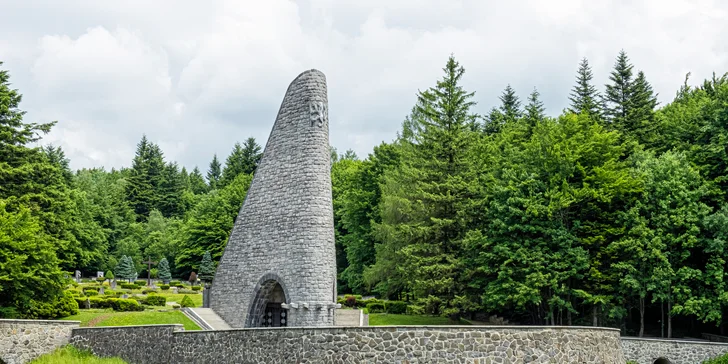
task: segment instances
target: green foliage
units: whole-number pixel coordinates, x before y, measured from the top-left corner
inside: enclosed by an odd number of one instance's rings
[[[208,184],[211,189],[218,189],[219,185],[222,174],[221,165],[215,153],[209,167],[209,169],[206,175]]]
[[[387,313],[394,314],[405,314],[407,311],[407,304],[406,302],[398,301],[385,301],[385,310]]]
[[[260,144],[259,146],[253,137],[251,137],[245,140],[243,147],[238,143],[235,144],[233,150],[226,160],[225,166],[222,172],[222,177],[218,186],[216,187],[221,188],[226,186],[233,182],[239,175],[244,174],[249,175],[253,174],[262,156]]]
[[[168,261],[166,258],[162,258],[159,262],[158,264],[159,278],[166,282],[170,280],[171,278],[171,274]]]
[[[126,362],[120,358],[115,357],[111,358],[101,358],[94,356],[91,352],[78,349],[70,345],[68,345],[55,350],[51,353],[42,355],[28,363],[31,364],[126,364]]]
[[[371,302],[366,305],[366,309],[367,309],[369,313],[378,313],[385,312],[385,304],[382,302]]]
[[[348,307],[356,307],[357,303],[357,301],[356,297],[351,295],[346,295],[344,301],[345,302],[344,304]]]
[[[144,302],[145,304],[153,306],[165,306],[166,304],[166,298],[162,296],[152,295],[146,298]]]
[[[189,296],[185,295],[180,303],[181,307],[194,307],[196,306]]]
[[[143,311],[144,309],[142,305],[137,301],[133,299],[127,299],[115,298],[113,299],[107,299],[110,303],[111,307],[115,311],[125,312],[130,311]]]
[[[569,111],[577,114],[584,113],[596,120],[600,120],[602,111],[601,96],[592,82],[593,76],[592,71],[587,59],[583,58],[580,62],[578,72],[577,70],[576,84],[573,88],[569,98],[570,102]]]
[[[200,291],[202,288],[202,286],[194,286],[190,288],[192,289],[190,290],[195,291]]]
[[[142,286],[146,286],[147,282],[146,280],[135,280],[134,283],[135,284],[141,287]]]
[[[71,293],[66,291],[58,298],[50,302],[44,301],[39,301],[31,300],[28,305],[24,310],[23,317],[29,319],[54,319],[74,315],[78,313],[79,307],[75,299]]]
[[[702,363],[700,364],[728,364],[728,354],[723,354],[723,355],[713,358],[702,361]]]
[[[203,281],[207,282],[212,281],[215,273],[215,268],[209,251],[206,250],[199,267],[199,278]]]
[[[119,261],[119,263],[115,269],[115,276],[120,279],[124,279],[130,281],[134,280],[137,276],[137,272],[131,257],[123,255]]]
[[[161,290],[164,290],[165,291],[170,289],[170,285],[162,284],[164,285],[160,285]]]
[[[111,270],[107,270],[104,276],[104,278],[108,279],[109,280],[113,280],[115,277],[112,271]]]

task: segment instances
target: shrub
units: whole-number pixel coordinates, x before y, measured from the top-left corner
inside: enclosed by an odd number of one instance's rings
[[[127,311],[143,311],[144,309],[142,305],[137,301],[133,299],[111,299],[111,306],[114,311],[126,312]]]
[[[147,289],[143,289],[142,292],[143,294],[156,293],[156,289],[148,288]]]
[[[112,303],[112,300],[114,300],[117,298],[96,297],[90,297],[89,300],[91,309],[92,308],[110,308]]]
[[[344,297],[337,297],[337,302],[338,304],[345,305],[346,300],[345,299]]]
[[[703,361],[702,364],[728,364],[728,354],[725,354],[714,358]]]
[[[375,298],[369,298],[369,299],[357,301],[357,307],[363,308],[367,306],[370,303],[374,303],[378,302],[383,303],[383,301]]]
[[[407,305],[405,302],[399,301],[389,301],[385,302],[385,309],[387,313],[394,314],[405,314],[407,310]]]
[[[181,301],[181,303],[180,301],[181,307],[193,307],[195,306],[193,302],[190,297],[185,295]]]
[[[96,280],[97,282],[101,283],[105,282],[106,278],[102,277],[97,277]]]
[[[381,302],[372,302],[367,305],[366,309],[371,313],[380,313],[385,311],[385,305]]]
[[[146,286],[147,282],[144,280],[135,280],[134,283],[135,284],[140,287],[145,286]]]
[[[98,295],[98,292],[97,291],[89,290],[88,291],[84,291],[84,293],[85,295],[91,297],[89,296],[94,296]]]
[[[357,300],[355,296],[350,295],[346,295],[348,296],[345,296],[345,305],[348,307],[355,307],[356,305]]]
[[[439,297],[433,296],[429,296],[426,298],[419,300],[420,304],[424,307],[424,313],[432,315],[439,315],[441,309],[442,301]]]
[[[81,289],[85,292],[87,291],[91,291],[98,292],[99,291],[99,287],[83,287],[83,289]]]
[[[166,304],[166,298],[162,296],[158,296],[154,295],[146,298],[145,303],[145,304],[153,306],[165,306]]]
[[[410,315],[420,315],[424,314],[424,307],[420,305],[408,305],[407,308],[406,313]]]
[[[104,294],[108,296],[113,296],[117,294],[117,291],[116,291],[109,289],[105,289]]]
[[[170,281],[169,284],[171,286],[181,286],[181,282],[178,280],[172,280],[174,281]]]
[[[15,319],[20,317],[20,315],[16,307],[0,307],[0,318],[11,319]]]
[[[32,319],[54,319],[78,314],[80,308],[71,292],[65,291],[61,295],[51,302],[42,302],[31,300],[28,308],[25,312],[24,317]]]
[[[174,309],[178,309],[182,307],[178,304],[173,304],[172,307]]]
[[[195,286],[191,287],[192,291],[199,291],[203,288],[200,286]]]
[[[198,294],[198,292],[193,290],[187,289],[182,289],[178,290],[178,293],[183,294]]]
[[[162,284],[164,285],[160,285],[161,290],[164,290],[165,291],[170,289],[170,285]]]
[[[121,283],[120,286],[123,289],[133,289],[137,286],[135,284],[127,283]]]

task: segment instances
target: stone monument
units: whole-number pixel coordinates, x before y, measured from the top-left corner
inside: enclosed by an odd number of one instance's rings
[[[301,74],[289,85],[245,200],[236,220],[212,284],[209,301],[211,309],[232,327],[307,326],[333,326],[336,303],[336,271],[329,142],[327,88],[324,74],[317,70],[309,70]]]

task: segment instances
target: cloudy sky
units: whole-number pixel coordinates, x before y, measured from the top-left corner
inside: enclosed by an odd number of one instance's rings
[[[509,82],[523,99],[535,86],[541,92],[549,114],[556,115],[565,107],[579,59],[587,56],[594,69],[596,82],[602,89],[619,49],[625,49],[637,69],[643,69],[664,103],[669,102],[688,71],[692,73],[692,84],[728,69],[728,3],[720,0],[517,0],[503,1],[481,0],[314,0],[300,1],[272,0],[238,1],[136,0],[114,1],[82,0],[0,0],[0,60],[11,73],[11,83],[25,95],[21,108],[28,111],[26,122],[59,121],[43,142],[63,146],[74,168],[104,166],[108,168],[130,165],[135,145],[144,133],[163,148],[166,157],[190,168],[199,165],[204,172],[214,152],[224,159],[234,143],[253,135],[264,146],[288,84],[302,71],[316,67],[328,76],[331,144],[341,151],[351,149],[365,157],[374,145],[392,140],[415,100],[416,91],[434,85],[450,53],[466,68],[464,87],[476,92],[477,112],[484,113],[498,102],[497,97]]]

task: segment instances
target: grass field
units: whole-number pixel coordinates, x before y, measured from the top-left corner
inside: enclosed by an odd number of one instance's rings
[[[388,314],[384,313],[375,313],[369,315],[369,326],[376,326],[399,325],[405,326],[408,325],[470,325],[469,322],[462,320],[458,323],[452,323],[445,317],[436,316],[418,315]]]
[[[126,362],[119,358],[100,358],[93,356],[90,352],[81,351],[71,346],[66,346],[56,350],[52,353],[43,355],[32,361],[28,364],[126,364]]]
[[[85,309],[80,311],[79,314],[63,318],[63,320],[68,320],[81,321],[81,327],[129,326],[134,325],[165,324],[182,324],[185,330],[201,330],[198,326],[180,311],[174,310],[163,311],[149,310],[138,312],[115,312],[109,309]]]
[[[175,302],[179,305],[185,295],[189,296],[194,303],[196,307],[202,307],[202,294],[182,294],[164,293],[169,291],[161,291],[161,290],[156,293],[160,296],[166,297],[167,302]]]

